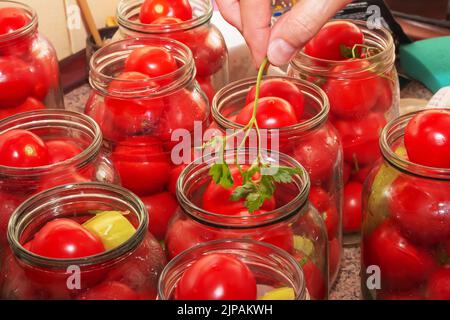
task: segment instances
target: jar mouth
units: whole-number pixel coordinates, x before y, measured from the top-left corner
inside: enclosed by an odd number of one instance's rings
[[[147,36],[122,40],[104,46],[93,55],[90,62],[90,76],[89,80],[92,87],[99,91],[102,95],[120,98],[136,98],[149,99],[170,94],[174,90],[185,86],[195,78],[195,67],[192,54],[188,47],[180,42],[172,39],[155,36]],[[170,73],[156,77],[151,77],[147,80],[140,80],[120,79],[118,77],[124,68],[125,61],[133,50],[147,46],[160,47],[169,51],[180,66],[178,69]],[[117,88],[110,88],[109,85],[113,81],[123,84]]]
[[[406,127],[413,117],[424,110],[419,110],[402,116],[388,123],[382,131],[380,141],[380,146],[384,159],[399,170],[417,176],[442,180],[450,181],[450,169],[424,166],[410,161],[402,157],[395,152],[395,147],[404,146],[403,138],[404,138]],[[439,108],[434,110],[440,110]]]
[[[308,75],[323,76],[329,78],[356,78],[367,77],[368,72],[384,73],[395,61],[395,47],[394,40],[389,30],[383,27],[379,28],[369,28],[366,21],[359,21],[344,19],[334,20],[335,21],[342,21],[351,22],[357,25],[363,33],[365,38],[365,45],[369,45],[374,47],[380,51],[375,54],[363,59],[351,59],[339,61],[329,60],[313,57],[306,54],[304,50],[299,51],[289,64],[295,69],[299,70]],[[356,61],[366,61],[367,63],[358,68],[354,67],[350,69],[337,71],[333,72],[333,69],[338,66],[345,66],[353,63]]]
[[[208,22],[211,18],[213,14],[213,7],[210,0],[188,0],[193,10],[193,18],[189,20],[167,25],[147,24],[141,23],[139,19],[134,20],[130,19],[139,15],[140,8],[145,0],[121,0],[118,5],[116,15],[119,26],[132,31],[147,34],[154,34],[158,35],[189,30],[198,27]]]
[[[177,197],[180,205],[186,214],[200,223],[214,227],[219,227],[233,229],[252,229],[256,227],[260,227],[269,226],[289,219],[295,216],[299,213],[299,208],[305,208],[308,202],[308,198],[310,187],[310,180],[307,172],[301,164],[292,157],[276,151],[270,151],[266,150],[262,152],[263,162],[282,166],[299,167],[302,173],[292,176],[292,185],[296,187],[295,195],[288,202],[273,210],[262,213],[245,216],[235,216],[224,214],[215,213],[205,210],[191,200],[190,191],[195,187],[210,181],[209,170],[213,164],[217,162],[219,158],[208,155],[198,158],[187,166],[182,172],[177,182]],[[257,149],[246,149],[238,152],[235,150],[229,150],[225,151],[225,159],[227,163],[232,164],[236,158],[240,159],[245,159],[244,162],[239,161],[241,165],[252,164],[256,158],[257,154]]]
[[[27,130],[34,130],[42,128],[49,128],[57,126],[74,129],[84,133],[90,138],[89,146],[77,155],[69,159],[53,164],[37,167],[12,167],[0,165],[0,174],[12,176],[16,175],[21,176],[25,175],[34,176],[44,174],[50,170],[61,169],[71,166],[82,167],[93,160],[99,154],[102,143],[102,134],[99,126],[93,119],[79,112],[55,109],[47,109],[20,113],[0,121],[0,134],[16,129]]]
[[[27,200],[15,210],[10,219],[8,226],[7,237],[10,245],[15,255],[28,263],[38,267],[49,268],[61,268],[73,265],[81,266],[85,267],[102,263],[116,259],[135,249],[143,239],[148,227],[148,222],[147,211],[141,200],[135,195],[129,191],[123,188],[118,186],[100,183],[91,182],[87,183],[69,184],[60,186],[38,193]],[[25,249],[19,241],[25,229],[29,227],[33,219],[38,219],[42,222],[42,216],[44,213],[51,212],[50,218],[53,219],[63,214],[59,210],[63,204],[85,203],[90,200],[100,204],[106,204],[111,205],[112,202],[115,207],[125,208],[136,216],[139,222],[136,232],[132,237],[114,249],[106,251],[100,254],[82,258],[68,259],[63,259],[49,258],[37,255]]]
[[[299,265],[293,257],[285,251],[270,244],[260,242],[249,239],[226,239],[224,240],[217,240],[196,245],[180,254],[168,263],[161,274],[158,284],[158,299],[163,300],[169,300],[178,282],[185,270],[191,266],[198,259],[207,255],[220,253],[225,254],[231,254],[236,256],[250,267],[263,267],[265,272],[270,271],[275,276],[282,279],[294,289],[296,300],[301,300],[306,298],[305,279],[303,271]]]
[[[267,129],[268,133],[276,131],[281,135],[289,135],[297,133],[303,133],[316,128],[327,121],[330,108],[328,98],[323,90],[315,84],[299,79],[287,76],[263,76],[262,81],[277,79],[286,80],[297,86],[306,98],[315,104],[315,111],[312,117],[293,125],[275,129]],[[211,108],[213,117],[220,127],[227,129],[232,129],[236,130],[244,128],[246,126],[234,122],[224,115],[224,109],[233,101],[239,99],[244,101],[251,88],[256,85],[256,78],[251,77],[230,83],[218,91],[214,97]],[[237,110],[240,110],[245,107],[245,103]]]
[[[0,47],[3,46],[3,43],[20,38],[33,32],[36,30],[38,23],[38,18],[35,10],[31,7],[25,4],[15,1],[11,1],[0,1],[0,8],[11,7],[17,8],[25,11],[29,18],[30,18],[30,22],[18,29],[10,33],[6,34],[0,35]]]

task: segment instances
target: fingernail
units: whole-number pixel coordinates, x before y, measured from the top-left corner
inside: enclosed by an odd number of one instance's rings
[[[277,66],[280,66],[285,64],[288,63],[291,58],[294,54],[296,49],[291,45],[289,43],[282,39],[275,39],[270,43],[268,51],[268,57],[271,63]]]

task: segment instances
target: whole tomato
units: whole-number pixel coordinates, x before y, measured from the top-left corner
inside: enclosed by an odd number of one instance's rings
[[[0,135],[0,165],[14,167],[36,167],[48,165],[50,162],[49,151],[44,141],[32,132],[19,129],[13,129]]]
[[[260,87],[260,91],[259,98],[268,97],[276,97],[281,98],[287,101],[294,108],[297,120],[301,120],[303,116],[304,106],[304,96],[300,89],[293,83],[288,80],[279,78],[280,79],[270,79],[262,81]],[[255,100],[255,96],[256,90],[256,86],[253,86],[251,90],[248,93],[246,99],[246,105],[248,105]]]
[[[424,245],[432,245],[445,241],[450,238],[450,191],[447,183],[441,183],[437,181],[429,181],[425,179],[404,175],[400,175],[393,183],[389,191],[388,199],[389,209],[393,219],[408,239],[416,243]]]
[[[215,94],[216,94],[216,92],[212,83],[212,78],[210,77],[203,77],[197,76],[197,78],[196,79],[200,87],[205,94],[209,101],[212,102]]]
[[[163,192],[161,193],[141,198],[147,209],[149,216],[149,231],[159,240],[164,240],[169,222],[171,218],[178,208],[178,204],[175,197],[171,193],[167,192]]]
[[[34,87],[33,75],[30,68],[27,63],[17,57],[9,56],[0,57],[0,68],[1,72],[0,83],[0,108],[5,108],[16,107],[22,104],[32,94]]]
[[[349,57],[342,54],[342,45],[347,49],[352,49],[355,45],[364,43],[364,35],[357,25],[348,21],[331,21],[326,24],[306,45],[304,50],[307,55],[317,58],[327,60],[332,60],[336,61],[345,60]]]
[[[361,227],[362,217],[362,194],[363,186],[360,182],[351,181],[345,185],[344,190],[343,215],[343,230],[348,233],[355,232],[359,231]]]
[[[18,106],[9,108],[4,108],[0,109],[0,120],[4,119],[11,116],[21,113],[30,111],[41,110],[45,109],[45,105],[43,104],[38,100],[32,97],[28,97],[23,103]]]
[[[139,300],[139,294],[126,285],[122,283],[114,281],[109,281],[96,286],[89,289],[78,297],[79,300]]]
[[[65,161],[74,157],[81,153],[82,149],[78,146],[70,141],[69,139],[66,140],[60,139],[56,140],[51,140],[45,142],[47,146],[50,159],[50,162],[53,164]]]
[[[384,289],[391,290],[406,290],[413,289],[427,280],[432,272],[437,268],[435,261],[428,251],[420,247],[414,245],[402,235],[396,227],[393,221],[388,219],[384,222],[363,241],[363,261],[365,266],[377,265],[381,270],[381,284]]]
[[[0,9],[0,35],[3,35],[11,33],[23,27],[32,21],[24,10],[17,8],[9,7],[5,7]]]
[[[321,187],[313,186],[310,191],[309,199],[314,206],[318,211],[323,218],[327,229],[328,238],[332,239],[336,237],[338,233],[339,223],[339,215],[335,204],[332,199],[331,195]]]
[[[177,61],[167,49],[158,47],[147,46],[139,48],[133,50],[125,62],[125,72],[138,72],[153,78],[169,74],[178,69]]]
[[[161,17],[173,17],[178,18],[182,20],[188,20],[192,19],[192,9],[188,0],[146,0],[141,7],[139,17],[141,22],[147,24],[151,24],[157,19]]]
[[[293,231],[291,227],[286,225],[281,225],[271,228],[265,229],[262,231],[260,236],[252,237],[254,240],[271,244],[289,253],[294,253],[294,241],[293,243],[294,236]],[[246,238],[245,236],[242,238]]]
[[[25,199],[17,195],[10,193],[6,191],[0,190],[0,247],[7,244],[7,231],[9,220],[11,216],[14,211]],[[0,261],[2,256],[0,252]]]
[[[450,110],[427,110],[421,112],[413,117],[408,124],[405,130],[404,142],[410,161],[426,166],[444,168],[450,168]]]
[[[379,79],[380,84],[380,88],[377,101],[374,108],[374,112],[380,112],[384,113],[390,110],[393,104],[394,97],[393,96],[393,90],[392,86],[393,80],[389,79],[389,76],[385,74],[382,78],[381,75]]]
[[[179,176],[186,166],[187,165],[179,165],[173,168],[172,168],[169,174],[168,191],[172,193],[174,195],[176,195],[176,187]]]
[[[326,298],[326,290],[327,286],[323,274],[317,264],[308,257],[303,257],[297,253],[293,256],[299,263],[301,265],[304,275],[305,280],[305,284],[309,294],[313,300],[322,300]]]
[[[450,300],[450,266],[446,266],[439,269],[432,274],[429,278],[426,291],[426,295],[428,299],[433,300]]]
[[[230,254],[220,254],[216,253],[204,256],[200,258],[185,270],[176,287],[174,297],[177,300],[256,300],[257,296],[257,289],[255,277],[246,264]]]

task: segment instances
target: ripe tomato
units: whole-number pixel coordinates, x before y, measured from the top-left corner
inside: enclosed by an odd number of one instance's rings
[[[99,285],[89,289],[78,297],[79,300],[139,300],[139,294],[126,285],[122,283],[114,281],[108,281],[110,282],[105,282]]]
[[[0,83],[0,108],[16,107],[25,102],[26,99],[32,94],[33,88],[33,76],[27,63],[17,57],[9,56],[0,57],[0,68],[1,72]]]
[[[76,156],[82,152],[81,148],[69,140],[64,140],[58,139],[60,140],[54,140],[46,141],[47,146],[50,159],[50,163],[55,164],[72,158]]]
[[[363,187],[361,183],[355,181],[351,181],[345,185],[344,190],[343,215],[343,230],[348,233],[355,232],[359,231],[361,227],[362,217],[362,193]]]
[[[385,74],[384,76],[379,78],[380,84],[380,88],[378,96],[378,99],[373,110],[376,112],[386,113],[392,106],[393,104],[393,94],[392,81],[384,77],[388,77],[390,76]]]
[[[339,215],[336,206],[331,197],[330,194],[320,187],[312,186],[310,192],[309,199],[313,205],[318,211],[323,218],[327,229],[328,238],[331,239],[335,238],[337,236],[339,225]]]
[[[446,168],[450,168],[450,110],[427,110],[421,112],[413,117],[408,124],[405,130],[404,140],[409,159],[413,162],[419,164],[432,167]]]
[[[292,254],[294,251],[294,236],[293,232],[292,227],[285,225],[281,225],[271,228],[263,229],[262,236],[254,237],[250,237],[254,239],[254,240],[271,244],[287,252]],[[242,238],[246,238],[244,235]]]
[[[0,8],[0,35],[3,35],[11,33],[21,28],[30,23],[31,19],[24,10],[18,8],[8,7]]]
[[[340,135],[344,151],[344,158],[346,162],[356,167],[356,163],[360,167],[372,164],[381,156],[379,146],[379,136],[381,131],[386,124],[386,121],[383,115],[379,113],[371,113],[363,118],[356,120],[338,120],[333,123]]]
[[[364,44],[364,35],[357,25],[348,21],[331,21],[326,24],[306,45],[304,50],[307,55],[317,58],[327,60],[332,60],[336,61],[345,60],[349,57],[342,56],[341,46],[351,49],[357,44]]]
[[[260,98],[267,97],[276,97],[281,98],[287,101],[294,108],[297,119],[298,120],[302,119],[303,115],[304,107],[304,96],[300,89],[293,83],[285,79],[270,79],[262,81],[260,88]],[[256,90],[256,86],[253,86],[251,90],[248,93],[246,99],[246,105],[247,105],[254,101],[255,97]]]
[[[2,295],[2,299],[15,300],[36,300],[37,288],[28,280],[24,270],[8,247],[5,257],[2,261],[2,271],[0,274],[0,288]]]
[[[326,93],[330,101],[330,111],[335,116],[346,119],[354,119],[359,118],[367,114],[375,105],[378,99],[377,93],[380,88],[380,77],[373,72],[367,71],[357,78],[356,77],[338,78],[330,77],[322,87]],[[369,67],[369,62],[362,60],[356,60],[335,67],[330,71],[336,74],[344,74]]]
[[[352,171],[352,167],[348,163],[344,162],[343,167],[343,182],[344,186],[350,179],[350,178]]]
[[[32,97],[29,97],[25,100],[26,101],[18,106],[9,108],[4,108],[0,109],[0,120],[4,119],[11,116],[21,113],[30,111],[41,110],[45,109],[45,105],[43,104],[39,101]]]
[[[256,300],[257,296],[257,291],[256,280],[251,271],[246,264],[230,254],[220,254],[216,253],[207,255],[200,258],[185,270],[176,287],[174,298],[177,300]]]
[[[214,96],[216,92],[212,83],[212,78],[210,77],[199,77],[199,75],[196,79],[200,87],[205,94],[208,99],[210,103],[212,103]]]
[[[381,284],[384,289],[407,290],[415,288],[419,285],[427,280],[432,272],[437,268],[436,264],[429,252],[422,248],[415,246],[399,233],[392,220],[385,220],[373,233],[363,240],[363,261],[365,266],[376,265],[381,269]]]
[[[149,216],[149,231],[159,240],[164,240],[169,222],[171,218],[177,209],[178,208],[178,204],[175,197],[171,193],[167,192],[164,192],[150,196],[140,198],[144,203],[147,209]]]
[[[329,240],[329,262],[330,276],[336,275],[339,268],[339,267],[341,259],[341,245],[338,239],[334,237],[334,239]]]
[[[433,300],[450,300],[450,266],[446,266],[441,268],[432,274],[429,278],[426,291],[426,295],[428,299]]]
[[[131,137],[118,144],[112,154],[112,160],[120,176],[121,180],[123,186],[141,196],[149,195],[155,193],[163,191],[167,184],[169,179],[169,172],[171,168],[170,161],[167,154],[163,150],[161,142],[157,139],[149,136]]]
[[[64,218],[60,218],[47,222],[35,235],[30,250],[32,252],[43,257],[64,259],[65,258],[80,258],[95,255],[104,252],[105,249],[100,239],[81,226],[81,225],[72,220]]]
[[[0,135],[0,165],[15,167],[36,167],[48,165],[50,163],[49,152],[47,147],[44,142],[35,134],[29,131],[19,129],[15,129],[6,132]]]
[[[264,128],[268,129],[275,128],[281,128],[294,125],[298,123],[295,111],[290,103],[281,98],[273,97],[267,97],[265,98],[259,99],[256,117],[257,122],[260,128]],[[238,114],[236,118],[236,122],[242,125],[246,125],[250,120],[253,114],[254,102],[251,102],[244,107]]]
[[[135,49],[131,52],[125,63],[125,72],[138,72],[146,75],[150,77],[156,77],[166,75],[173,72],[178,69],[177,62],[168,50],[164,48],[148,46]]]
[[[321,271],[317,265],[310,259],[305,257],[306,258],[298,257],[297,255],[296,260],[299,261],[302,267],[305,279],[305,283],[309,294],[313,300],[322,300],[326,298],[326,291],[327,286],[323,275]]]
[[[192,9],[188,0],[146,0],[141,7],[139,18],[142,23],[149,24],[153,23],[155,20],[161,17],[175,17],[180,19],[184,21],[192,19]]]
[[[390,189],[388,198],[389,209],[394,220],[408,239],[417,243],[425,245],[433,245],[450,238],[450,191],[446,182],[430,181],[420,178],[405,175],[401,175],[395,180]]]
[[[7,244],[7,229],[10,217],[16,208],[21,204],[24,199],[23,198],[9,192],[0,190],[0,247]],[[1,259],[1,253],[0,255],[0,261]]]
[[[179,176],[186,166],[184,165],[179,165],[175,167],[169,172],[169,174],[168,191],[172,193],[174,195],[176,195],[176,187]]]
[[[364,184],[366,179],[370,172],[373,166],[369,165],[367,166],[353,170],[352,174],[351,175],[351,180]]]

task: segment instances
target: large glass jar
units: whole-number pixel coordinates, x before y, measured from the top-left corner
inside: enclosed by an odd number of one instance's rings
[[[96,52],[91,60],[90,81],[93,90],[84,111],[99,124],[123,186],[140,196],[149,209],[151,221],[150,227],[153,234],[160,240],[164,238],[167,222],[177,205],[175,195],[175,185],[179,172],[178,166],[191,162],[178,152],[177,144],[188,144],[189,148],[194,145],[193,133],[195,128],[200,129],[208,127],[210,114],[208,101],[195,80],[195,68],[191,52],[186,46],[179,42],[171,39],[155,37],[121,40],[108,45]],[[121,78],[125,61],[133,49],[145,47],[145,46],[162,47],[169,51],[180,66],[177,70],[167,75],[151,78],[147,81]],[[166,207],[162,206],[160,202],[166,202]]]
[[[97,183],[81,183],[61,186],[38,194],[25,201],[15,212],[8,227],[8,239],[10,246],[1,273],[0,287],[1,291],[0,297],[4,299],[18,299],[23,300],[34,299],[93,299],[98,300],[121,299],[156,299],[158,277],[165,264],[165,257],[161,246],[148,231],[148,216],[144,205],[136,196],[121,187]],[[115,211],[126,212],[125,216],[137,230],[127,241],[112,249],[97,255],[76,259],[53,259],[34,254],[26,249],[26,245],[43,225],[58,218],[72,219],[81,224],[99,211]]]
[[[342,240],[341,225],[342,181],[342,165],[343,161],[342,148],[336,131],[332,125],[327,121],[329,113],[328,99],[322,90],[316,86],[303,80],[286,77],[270,76],[262,78],[267,83],[271,81],[278,81],[285,82],[284,86],[288,88],[293,86],[300,91],[303,96],[303,113],[301,121],[296,125],[275,129],[268,129],[266,135],[271,143],[267,142],[267,148],[275,149],[296,159],[308,172],[311,183],[310,200],[325,220],[329,239],[330,267],[330,276],[331,282],[335,281],[339,270]],[[228,130],[238,130],[244,127],[235,122],[236,115],[245,107],[247,94],[256,83],[256,79],[252,78],[231,83],[218,92],[213,102],[212,111],[214,122],[211,128],[218,128],[223,134]],[[272,143],[274,134],[278,135],[278,148]]]
[[[27,130],[37,135],[45,142],[62,141],[81,150],[77,155],[64,161],[45,166],[30,168],[21,168],[0,166],[0,249],[6,242],[6,232],[9,219],[15,208],[27,198],[36,193],[62,184],[91,181],[98,181],[115,183],[119,181],[111,163],[102,148],[102,135],[99,127],[92,119],[81,113],[62,110],[40,110],[19,114],[4,120],[0,121],[0,135],[12,130]]]
[[[344,152],[344,195],[349,199],[353,199],[352,193],[361,193],[363,183],[373,164],[380,156],[378,144],[380,132],[389,120],[396,118],[399,113],[399,86],[397,74],[395,67],[395,48],[392,36],[387,29],[369,29],[366,22],[360,21],[351,21],[358,26],[364,35],[365,41],[364,45],[372,48],[366,58],[337,61],[323,60],[306,55],[304,51],[300,51],[290,64],[288,74],[297,78],[301,78],[316,84],[324,90],[330,100],[330,121],[336,128],[340,135]],[[343,217],[344,243],[358,243],[361,220],[361,214],[355,210],[349,209],[347,215],[345,202],[344,204]],[[352,208],[351,203],[348,207]]]
[[[276,165],[302,168],[302,174],[293,176],[293,182],[289,184],[277,184],[274,198],[276,205],[276,209],[265,213],[249,215],[231,215],[214,213],[202,209],[204,203],[203,198],[207,186],[211,180],[208,172],[217,159],[209,155],[198,159],[186,167],[181,174],[177,184],[177,196],[180,204],[180,208],[170,222],[166,237],[166,245],[167,253],[170,259],[197,244],[213,240],[233,238],[234,239],[248,238],[274,245],[290,253],[304,268],[307,289],[313,299],[328,299],[328,256],[327,251],[328,245],[326,231],[322,218],[308,200],[310,183],[307,173],[296,160],[286,155],[275,153],[267,157],[263,160]],[[253,163],[253,155],[251,151],[240,151],[237,155],[235,151],[227,155],[227,161],[232,161],[238,155],[242,165]]]
[[[213,6],[211,0],[188,0],[192,8],[193,18],[187,21],[171,22],[171,24],[147,24],[141,23],[139,16],[140,10],[144,0],[121,0],[118,5],[117,14],[117,20],[119,24],[119,31],[114,39],[120,39],[132,37],[153,35],[172,38],[186,44],[192,51],[196,67],[196,79],[211,102],[216,91],[224,86],[228,81],[228,53],[224,39],[218,28],[211,23],[211,19],[213,12]]]
[[[252,272],[255,278],[257,286],[257,295],[258,299],[262,298],[269,292],[273,290],[289,288],[293,290],[293,300],[309,300],[310,298],[307,290],[305,286],[305,277],[302,269],[296,260],[284,251],[274,246],[264,243],[248,239],[227,239],[208,242],[194,246],[179,255],[169,262],[161,274],[158,286],[158,299],[163,300],[173,300],[176,287],[185,270],[202,257],[212,254],[223,254],[232,255],[247,265]]]
[[[363,208],[361,285],[365,299],[450,299],[450,259],[450,170],[423,166],[409,162],[404,144],[405,127],[417,112],[400,117],[389,123],[381,133],[380,143],[383,159],[378,161],[366,180],[363,196]]]
[[[59,70],[58,61],[55,50],[48,40],[38,33],[38,18],[34,10],[28,6],[14,1],[0,1],[0,10],[17,10],[16,19],[22,19],[25,25],[16,30],[12,29],[0,35],[0,68],[2,75],[0,82],[0,120],[21,112],[51,108],[63,108],[63,98],[60,86]]]

